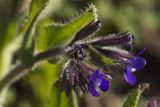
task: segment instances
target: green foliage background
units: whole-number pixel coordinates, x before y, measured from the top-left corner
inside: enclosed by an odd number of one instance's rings
[[[125,31],[129,31],[135,35],[135,49],[138,50],[143,47],[147,47],[147,51],[144,56],[148,60],[149,64],[142,73],[135,73],[138,77],[139,82],[150,82],[152,87],[150,92],[142,99],[142,105],[140,102],[139,106],[146,107],[147,103],[146,102],[150,96],[159,96],[160,94],[158,90],[160,89],[156,84],[160,81],[158,78],[160,75],[157,71],[159,68],[158,64],[160,57],[160,40],[159,36],[160,32],[160,23],[159,19],[160,15],[159,9],[160,3],[158,0],[87,0],[49,0],[31,0],[21,0],[0,0],[0,78],[3,78],[11,68],[12,63],[16,62],[16,60],[11,58],[17,55],[18,49],[23,48],[23,51],[24,64],[29,68],[33,61],[31,58],[38,50],[40,52],[53,47],[62,46],[68,44],[71,39],[80,29],[96,18],[95,14],[89,12],[85,12],[79,17],[81,9],[85,10],[89,3],[93,3],[97,8],[98,18],[102,21],[103,25],[102,29],[95,35],[99,36],[107,35],[110,33],[116,33]],[[64,62],[63,60],[56,64],[52,64],[47,61],[43,61],[37,64],[31,71],[16,82],[5,92],[1,95],[0,104],[6,107],[65,107],[78,106],[75,99],[77,99],[73,93],[70,97],[66,97],[64,93],[60,94],[58,89],[58,85],[54,84],[63,66]],[[109,92],[105,93],[98,98],[93,98],[92,96],[88,95],[79,98],[78,103],[84,107],[118,107],[122,106],[126,95],[131,88],[135,88],[127,85],[123,80],[122,76],[114,75],[114,81],[111,82],[112,87]],[[21,46],[25,35],[30,35],[26,44],[24,47]],[[33,36],[39,36],[39,39],[33,38]],[[34,17],[38,17],[39,18],[35,21]],[[36,44],[32,42],[36,40]],[[155,79],[151,78],[155,77]]]

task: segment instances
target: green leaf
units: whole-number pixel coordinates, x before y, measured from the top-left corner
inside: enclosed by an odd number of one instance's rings
[[[50,0],[32,0],[30,8],[30,10],[29,14],[30,20],[33,20],[37,15],[38,14],[44,9],[49,1]]]
[[[62,94],[61,92],[60,101],[60,106],[58,107],[78,107],[78,104],[77,97],[73,91],[70,96],[65,96],[67,95],[63,92]]]
[[[140,88],[138,88],[132,91],[132,92],[128,97],[123,106],[124,107],[137,107],[137,104],[140,98],[141,92]]]
[[[14,19],[15,20],[13,20],[8,24],[6,32],[5,37],[4,37],[0,47],[0,78],[7,73],[7,71],[11,68],[7,67],[10,66],[11,60],[11,58],[16,50],[21,47],[20,46],[19,44],[21,43],[21,41],[20,43],[21,39],[20,37],[16,37],[15,39],[15,37],[18,33],[18,29],[19,31],[18,27],[20,26],[17,25],[18,21]]]
[[[37,66],[39,67],[35,69],[34,72],[29,73],[28,76],[29,74],[28,78],[26,78],[29,84],[31,84],[32,90],[34,94],[33,99],[37,101],[37,104],[36,102],[32,105],[33,107],[37,106],[42,107],[59,107],[60,104],[59,103],[60,99],[59,84],[57,84],[57,79],[59,75],[60,70],[61,72],[61,66],[63,65],[52,65],[48,63],[45,61],[41,64],[43,65]],[[54,84],[55,82],[56,84]]]
[[[24,30],[22,31],[22,35],[24,35],[23,46],[25,48],[30,48],[32,43],[33,38],[31,34],[33,30],[33,28],[41,13],[45,8],[47,4],[48,0],[32,0],[30,7],[29,13],[28,17],[29,17],[28,21],[24,27]]]
[[[14,35],[17,30],[17,26],[20,18],[20,14],[18,12],[20,9],[21,8],[17,9],[17,8],[21,1],[17,0],[8,2],[10,1],[6,0],[4,1],[0,1],[0,17],[1,15],[0,20],[0,32],[1,30],[0,37],[0,51],[3,51],[1,50],[7,46],[5,45],[9,45],[7,44],[12,40],[14,36],[17,36],[15,35]],[[8,35],[9,34],[11,35]]]
[[[75,18],[69,22],[68,22],[64,24],[56,24],[56,23],[44,26],[42,26],[39,30],[38,28],[39,33],[38,48],[38,49],[42,51],[43,50],[49,49],[55,47],[61,46],[65,46],[69,44],[73,39],[78,31],[79,31],[83,28],[90,23],[95,22],[97,20],[96,7],[92,5],[88,8],[87,8],[85,12],[76,18]]]
[[[50,91],[49,89],[50,92],[48,101],[47,106],[48,107],[60,107],[61,99],[61,93],[59,91],[59,87],[58,83],[54,84],[50,84],[53,85],[51,89]]]
[[[142,93],[145,89],[149,87],[149,86],[146,82],[146,84],[139,85],[137,88],[132,91],[124,103],[122,107],[137,107],[137,105],[140,99]]]
[[[8,24],[5,37],[4,36],[3,42],[1,46],[1,47],[5,47],[8,43],[12,41],[15,36],[16,36],[18,29],[19,25],[18,27],[17,22],[18,24],[17,20],[13,19],[15,20],[13,20]],[[13,28],[14,28],[14,29],[13,30]]]
[[[45,8],[47,4],[48,0],[32,0],[29,12],[29,17],[28,21],[24,27],[24,31],[23,29],[22,34],[24,36],[22,46],[22,51],[21,56],[23,65],[28,68],[29,68],[33,65],[34,61],[33,56],[35,41],[34,39],[35,39],[34,31],[34,27],[40,15]],[[28,60],[29,59],[31,60]]]
[[[50,89],[51,93],[50,91],[50,97],[48,102],[47,107],[78,107],[78,103],[76,94],[73,92],[72,92],[70,96],[65,96],[67,95],[63,92],[64,93],[60,93],[59,86],[57,83],[55,85],[54,83],[51,91]]]

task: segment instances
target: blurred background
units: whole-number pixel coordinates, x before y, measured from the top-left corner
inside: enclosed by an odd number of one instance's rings
[[[51,0],[52,2],[48,8],[47,15],[51,18],[56,22],[60,22],[62,23],[68,20],[72,19],[72,16],[76,16],[77,13],[80,13],[80,10],[86,8],[88,4],[93,3],[97,7],[98,11],[98,15],[103,24],[102,29],[95,35],[106,35],[114,33],[129,31],[131,33],[135,36],[134,49],[135,53],[142,49],[142,48],[146,47],[147,49],[142,56],[147,60],[147,64],[144,69],[135,73],[138,81],[138,83],[146,83],[146,82],[150,84],[150,88],[143,93],[140,101],[139,107],[147,107],[148,100],[153,97],[160,97],[160,1],[158,0]],[[5,104],[5,107],[55,107],[58,99],[56,96],[59,91],[50,92],[51,86],[57,76],[60,72],[62,68],[62,64],[53,65],[46,62],[42,62],[31,72],[13,84],[7,93],[6,100],[4,100]],[[15,24],[19,24],[21,21],[20,16],[24,16],[23,15],[28,8],[30,0],[0,0],[0,54],[4,50],[10,42],[14,40],[15,36],[6,36],[9,32],[16,34],[13,27],[10,29],[8,28],[13,20],[17,20]],[[82,96],[79,101],[80,107],[120,107],[128,94],[134,87],[129,85],[124,81],[123,76],[118,75],[114,74],[113,77],[113,81],[111,81],[111,87],[110,91],[102,94],[97,98],[93,97],[90,95]],[[60,106],[65,107],[68,101],[66,96],[64,100]]]

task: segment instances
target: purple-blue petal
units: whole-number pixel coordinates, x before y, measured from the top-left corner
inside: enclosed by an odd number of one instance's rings
[[[94,73],[90,75],[89,79],[90,81],[94,81],[98,78],[97,77]]]
[[[99,70],[98,69],[90,75],[89,80],[88,86],[88,90],[91,94],[92,95],[96,97],[100,95],[99,93],[96,89],[99,87],[103,92],[107,91],[109,88],[109,81],[105,79],[105,78],[109,76],[109,75],[103,73]]]
[[[102,77],[99,87],[103,92],[106,92],[109,88],[110,84],[109,86],[109,81],[103,78]]]
[[[103,73],[98,69],[95,71],[95,75],[98,77]]]
[[[133,57],[132,59],[128,59],[128,60],[131,64],[132,68],[135,68],[137,70],[141,70],[146,64],[146,60],[144,58],[137,56]]]
[[[139,56],[144,53],[145,50],[146,52],[146,47],[145,47],[136,55]]]
[[[98,97],[100,95],[98,91],[97,91],[95,86],[93,82],[89,82],[88,86],[88,90],[90,93],[92,95],[96,97]]]
[[[97,77],[98,79],[100,74],[101,74],[100,70],[97,69],[92,75],[91,73],[89,80],[92,81],[96,81]]]
[[[125,80],[131,85],[135,85],[136,83],[136,78],[134,74],[133,74],[131,70],[133,68],[130,66],[126,66],[126,68],[124,76]]]

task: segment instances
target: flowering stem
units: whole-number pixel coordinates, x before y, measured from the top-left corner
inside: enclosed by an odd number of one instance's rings
[[[35,56],[35,62],[36,62],[47,59],[47,58],[58,55],[58,54],[62,53],[63,50],[64,52],[64,48],[55,48],[53,49],[52,49],[39,53],[36,55]]]
[[[7,73],[9,74],[6,74],[6,76],[0,80],[0,93],[3,91],[4,87],[8,86],[17,80],[21,77],[30,72],[31,70],[28,69],[21,64],[23,63],[17,63],[19,64],[15,64],[17,65]],[[40,53],[36,55],[35,55],[34,59],[35,59],[33,63],[31,68],[38,62],[46,59],[53,56],[56,56],[62,53],[64,50],[63,48],[59,49],[61,48],[57,48],[49,50],[48,50]]]
[[[5,77],[1,79],[0,84],[0,94],[2,92],[3,88],[7,86],[13,82],[18,79],[18,76],[19,78],[21,74],[24,73],[25,68],[21,65],[23,64],[17,64],[13,69],[9,71],[9,72]]]

